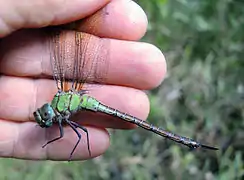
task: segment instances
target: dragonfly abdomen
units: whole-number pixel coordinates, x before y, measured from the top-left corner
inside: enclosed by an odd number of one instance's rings
[[[88,110],[99,112],[114,116],[132,123],[135,124],[139,125],[143,121],[135,117],[125,113],[119,111],[115,109],[105,105],[99,102],[99,101],[92,97],[87,95],[82,95],[82,100],[80,106],[82,108]],[[150,129],[150,126],[148,126],[148,129]]]
[[[202,145],[201,144],[189,138],[180,136],[176,134],[172,133],[161,128],[155,126],[135,117],[110,107],[100,103],[98,106],[97,111],[100,112],[104,113],[117,117],[126,121],[137,125],[140,127],[153,132],[157,134],[166,138],[168,138],[178,143],[181,143],[191,148],[197,148]]]
[[[117,117],[126,121],[137,125],[145,129],[149,130],[158,134],[159,135],[173,139],[176,141],[180,142],[182,139],[179,138],[180,136],[174,134],[169,132],[167,132],[162,129],[148,123],[140,119],[126,113],[122,112],[118,110],[105,105],[99,102],[99,101],[92,97],[87,95],[82,95],[82,100],[80,106],[84,109],[94,111],[103,113]]]
[[[115,109],[105,105],[101,103],[97,100],[94,98],[87,95],[82,95],[81,108],[88,110],[104,113],[112,116],[117,117],[128,122],[135,124],[145,129],[153,132],[159,135],[172,140],[178,143],[184,144],[185,145],[192,149],[194,149],[200,147],[206,148],[208,149],[217,150],[217,148],[201,144],[189,138],[178,135],[165,130],[148,123],[147,122],[128,114]]]

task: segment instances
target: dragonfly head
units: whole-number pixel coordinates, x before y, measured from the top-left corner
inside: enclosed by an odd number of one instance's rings
[[[53,118],[55,117],[55,113],[53,109],[49,103],[47,103],[42,106],[42,107],[37,109],[33,114],[35,118],[35,120],[39,125],[40,127],[45,128],[51,127],[53,124]]]

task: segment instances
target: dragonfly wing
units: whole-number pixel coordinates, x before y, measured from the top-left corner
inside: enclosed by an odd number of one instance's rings
[[[65,77],[66,75],[66,63],[65,61],[66,57],[65,53],[66,49],[66,40],[65,35],[62,35],[61,31],[59,31],[51,30],[51,37],[49,42],[50,54],[50,60],[53,73],[53,77],[56,82],[57,87],[59,91],[66,91],[67,82]]]
[[[76,85],[75,88],[78,92],[84,90],[84,86],[82,86],[86,83],[95,83],[97,84],[106,83],[107,76],[109,67],[108,58],[108,49],[107,42],[101,39],[89,34],[79,32],[75,32],[76,34],[76,47],[77,51],[76,53],[77,55],[75,59],[75,63],[77,68],[77,78],[78,80]],[[87,90],[87,85],[86,88]]]
[[[67,91],[71,89],[78,91],[84,91],[84,83],[105,83],[106,81],[109,66],[108,59],[108,47],[105,43],[109,41],[104,41],[92,35],[80,32],[60,30],[55,30],[57,31],[52,32],[50,44],[51,64],[52,64],[53,76],[56,81],[58,89],[62,91]]]

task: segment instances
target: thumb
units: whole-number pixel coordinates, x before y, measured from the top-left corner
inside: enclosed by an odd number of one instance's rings
[[[21,28],[37,28],[44,27],[50,25],[56,25],[68,23],[82,18],[92,14],[107,4],[110,0],[76,0],[68,1],[70,0],[24,0],[20,1],[10,0],[8,1],[4,0],[0,0],[0,38],[5,36]]]

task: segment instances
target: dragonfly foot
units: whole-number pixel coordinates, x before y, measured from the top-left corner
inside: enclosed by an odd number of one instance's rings
[[[43,145],[42,148],[45,148],[46,147],[48,143],[47,143]]]
[[[70,155],[68,161],[69,163],[72,159],[72,155]]]

